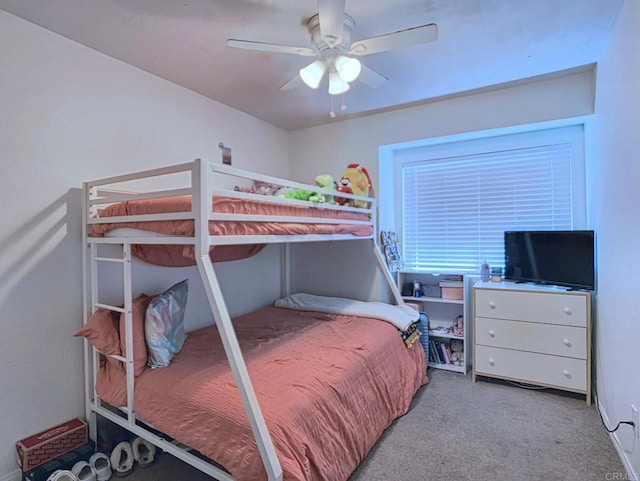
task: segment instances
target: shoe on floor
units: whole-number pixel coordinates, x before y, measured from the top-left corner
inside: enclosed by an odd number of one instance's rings
[[[97,481],[107,481],[111,478],[112,474],[111,464],[108,455],[107,457],[104,453],[96,452],[89,458],[89,463],[93,468],[96,474]]]
[[[154,461],[156,450],[155,445],[140,437],[136,437],[132,443],[132,449],[134,458],[138,463],[141,468],[145,468],[151,466]]]
[[[96,481],[96,474],[93,468],[90,464],[85,461],[79,461],[73,466],[71,470],[75,477],[79,481]]]
[[[47,479],[47,481],[77,481],[76,477],[72,471],[64,470],[57,470],[50,475]]]
[[[123,477],[128,475],[133,471],[134,459],[131,444],[124,440],[114,447],[110,457],[111,467],[116,477]]]

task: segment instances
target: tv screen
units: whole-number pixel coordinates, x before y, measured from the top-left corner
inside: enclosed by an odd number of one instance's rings
[[[594,231],[584,230],[574,231],[506,231],[504,235],[505,247],[505,279],[516,281],[563,286],[571,288],[591,290],[595,289],[594,244]]]

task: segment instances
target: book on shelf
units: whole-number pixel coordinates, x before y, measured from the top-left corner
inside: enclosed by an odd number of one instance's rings
[[[447,343],[442,343],[438,340],[429,340],[429,357],[431,362],[435,362],[439,364],[451,364],[451,358],[448,354],[447,350],[444,345]]]
[[[440,356],[439,349],[438,349],[436,341],[432,340],[431,342],[430,340],[430,348],[431,346],[430,353],[431,353],[433,358],[431,362],[442,363]]]
[[[435,340],[430,340],[429,343],[430,348],[429,351],[429,361],[434,362],[440,364],[453,364],[452,359],[452,351],[451,347],[450,342],[445,342],[437,339]]]
[[[439,347],[441,355],[441,359],[443,359],[443,363],[446,364],[450,364],[450,360],[447,354],[447,351],[444,344],[439,344]]]

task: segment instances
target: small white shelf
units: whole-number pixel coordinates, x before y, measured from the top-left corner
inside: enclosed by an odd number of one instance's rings
[[[429,367],[445,370],[463,373],[466,373],[466,367],[464,366],[457,366],[452,364],[448,364],[428,362]]]
[[[429,335],[430,337],[439,338],[458,339],[464,342],[464,337],[462,336],[456,336],[450,333],[439,334],[431,331],[429,331]]]
[[[420,296],[422,297],[407,296],[403,296],[403,300],[411,302],[430,302],[441,303],[458,304],[463,305],[465,300],[451,299],[445,299],[447,298]]]
[[[439,287],[440,281],[462,280],[463,292],[462,299],[452,299],[439,297],[425,296],[416,297],[410,295],[401,297],[406,303],[413,303],[418,306],[419,310],[427,314],[430,327],[440,326],[451,327],[457,318],[462,316],[464,336],[455,336],[452,331],[440,333],[429,331],[429,338],[436,340],[443,345],[448,345],[452,340],[461,341],[463,345],[463,365],[459,366],[451,364],[432,362],[428,363],[429,367],[467,374],[471,367],[471,339],[468,308],[468,295],[471,276],[463,274],[449,273],[438,273],[407,271],[399,271],[396,276],[396,281],[399,288],[416,281],[425,286],[425,292],[436,293],[427,289]]]

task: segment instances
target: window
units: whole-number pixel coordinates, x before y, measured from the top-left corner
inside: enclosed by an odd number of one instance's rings
[[[505,230],[567,230],[585,227],[586,208],[582,125],[555,129],[422,147],[395,152],[400,195],[396,229],[401,233],[405,269],[435,272],[477,272],[484,258],[493,266],[502,266],[504,262],[503,237]]]

